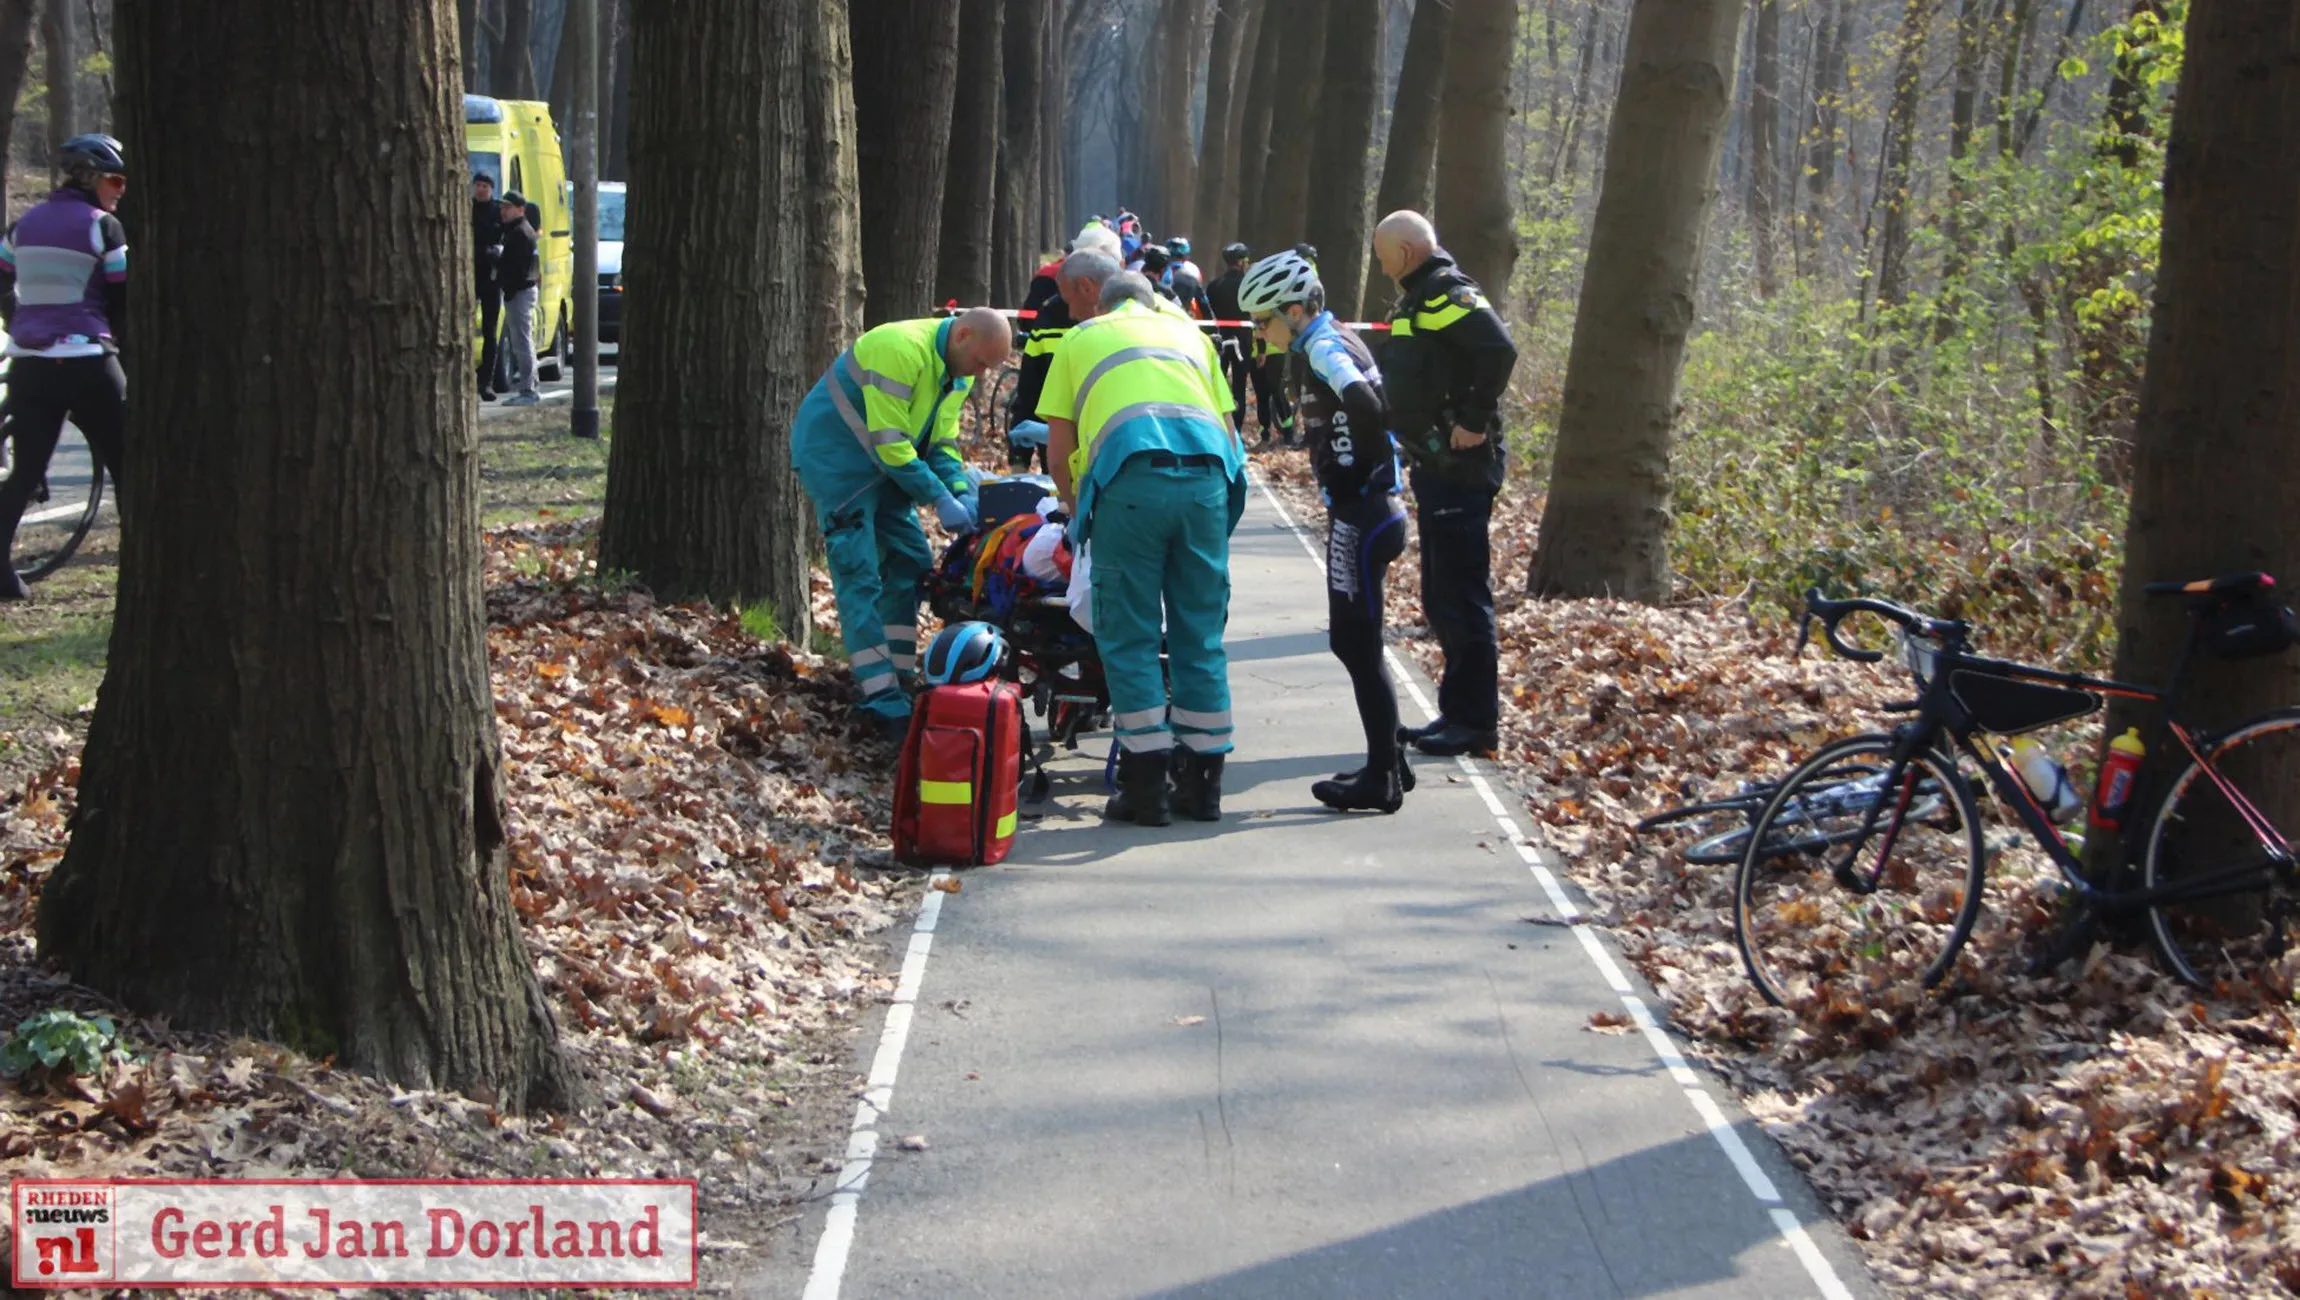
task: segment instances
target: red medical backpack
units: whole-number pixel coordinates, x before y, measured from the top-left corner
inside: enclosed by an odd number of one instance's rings
[[[900,761],[894,804],[893,842],[896,860],[911,865],[990,865],[1006,859],[1017,827],[1024,741],[1020,689],[1011,682],[996,680],[935,686],[918,698]]]

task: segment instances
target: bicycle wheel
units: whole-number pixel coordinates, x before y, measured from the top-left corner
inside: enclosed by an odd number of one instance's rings
[[[1754,825],[1736,880],[1734,908],[1736,939],[1751,980],[1769,1003],[1803,1011],[1823,1002],[1868,1003],[1878,989],[1912,979],[1933,987],[1952,965],[1978,913],[1985,867],[1983,839],[1973,792],[1950,760],[1932,751],[1914,757],[1890,789],[1876,773],[1889,768],[1895,738],[1880,734],[1841,740],[1813,754],[1784,781]],[[1840,884],[1834,868],[1847,859],[1866,892]]]
[[[47,479],[35,493],[17,528],[12,558],[17,573],[25,582],[36,582],[56,572],[69,561],[92,528],[100,512],[105,481],[103,471],[90,449],[73,437],[67,439],[49,465]],[[80,458],[68,453],[73,446],[80,447]],[[11,458],[10,473],[17,467]]]
[[[2289,855],[2295,842],[2290,829],[2300,825],[2300,709],[2287,709],[2240,725],[2214,743],[2206,755],[2211,770],[2192,760],[2168,790],[2151,826],[2142,863],[2142,883],[2148,887],[2184,887],[2198,891],[2194,897],[2159,902],[2148,909],[2153,938],[2174,975],[2188,983],[2204,985],[2220,978],[2239,978],[2284,956],[2295,924],[2300,922],[2300,885],[2289,865],[2276,865],[2237,800],[2248,802]],[[2228,785],[2209,779],[2214,772]]]

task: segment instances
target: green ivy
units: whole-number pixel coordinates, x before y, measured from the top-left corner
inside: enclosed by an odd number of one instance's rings
[[[29,1016],[0,1046],[0,1074],[16,1077],[37,1066],[84,1076],[99,1074],[108,1060],[121,1054],[117,1027],[107,1015],[87,1017],[62,1009],[51,1009]]]

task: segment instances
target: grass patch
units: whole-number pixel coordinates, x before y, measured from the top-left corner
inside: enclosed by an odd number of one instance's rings
[[[612,407],[612,394],[601,398],[603,435],[598,439],[576,439],[571,432],[571,409],[566,402],[553,402],[527,408],[482,407],[479,426],[483,510],[482,523],[492,525],[544,518],[595,515],[603,509]]]
[[[780,624],[777,610],[769,602],[759,602],[744,607],[741,612],[741,623],[745,630],[763,642],[776,643],[786,639]]]

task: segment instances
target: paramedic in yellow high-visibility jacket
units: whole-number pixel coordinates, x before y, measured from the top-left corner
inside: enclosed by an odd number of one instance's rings
[[[912,707],[901,678],[915,669],[919,581],[933,561],[914,507],[931,507],[947,529],[962,533],[974,529],[975,482],[963,465],[957,442],[958,418],[974,379],[1009,357],[1012,329],[999,312],[980,308],[953,318],[891,322],[868,331],[834,362],[804,399],[794,420],[791,463],[815,507],[834,584],[844,646],[861,696],[859,711],[889,736],[905,731]]]

